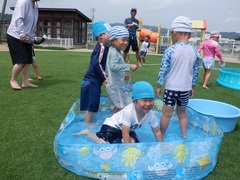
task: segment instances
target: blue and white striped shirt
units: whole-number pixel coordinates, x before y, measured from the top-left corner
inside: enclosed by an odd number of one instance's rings
[[[38,6],[33,4],[32,0],[18,0],[15,7],[10,25],[8,29],[7,34],[17,39],[20,39],[20,36],[25,34],[27,38],[27,42],[30,43],[34,41],[34,40],[36,29],[38,18],[39,13],[38,10]]]

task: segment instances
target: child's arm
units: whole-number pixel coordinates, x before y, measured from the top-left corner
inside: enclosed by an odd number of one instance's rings
[[[150,43],[148,43],[147,49],[147,53],[149,53]]]
[[[164,53],[160,67],[160,70],[158,76],[157,85],[158,83],[160,87],[161,86],[164,84],[165,78],[166,77],[168,72],[169,72],[171,64],[171,58],[173,50],[173,49],[174,48],[170,47],[166,49]]]
[[[161,97],[161,93],[162,87],[160,84],[157,84],[156,93],[157,96],[160,97]]]
[[[156,138],[159,142],[163,142],[163,139],[162,134],[158,126],[154,128],[152,128],[152,130]]]
[[[35,40],[34,38],[34,44],[38,44],[36,45],[43,43],[47,38],[47,36],[45,35],[39,40]]]
[[[130,130],[130,127],[127,126],[123,124],[122,127],[122,132],[123,142],[126,143],[131,143],[131,138],[129,134]]]

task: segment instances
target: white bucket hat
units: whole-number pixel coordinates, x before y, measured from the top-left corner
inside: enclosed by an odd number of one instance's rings
[[[171,25],[171,31],[182,32],[192,32],[192,20],[189,18],[184,16],[180,16],[175,19],[173,21]]]

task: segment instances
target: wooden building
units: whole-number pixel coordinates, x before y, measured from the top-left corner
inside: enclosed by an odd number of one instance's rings
[[[39,8],[39,20],[38,22],[36,35],[39,37],[45,34],[49,37],[54,38],[73,38],[73,44],[76,45],[86,44],[88,36],[87,32],[88,28],[88,23],[92,22],[92,20],[78,10],[77,9],[61,8]]]

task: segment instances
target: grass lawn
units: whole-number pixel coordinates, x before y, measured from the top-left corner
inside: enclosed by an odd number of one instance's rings
[[[61,51],[36,51],[37,62],[41,73],[44,78],[42,81],[36,80],[35,75],[31,67],[31,77],[34,78],[33,83],[39,85],[39,88],[32,89],[30,88],[19,91],[12,90],[9,83],[12,67],[10,57],[8,52],[0,52],[0,129],[0,164],[0,179],[7,180],[17,180],[21,179],[25,180],[32,179],[36,180],[41,179],[53,180],[58,179],[70,180],[77,179],[88,179],[77,175],[61,167],[55,157],[53,151],[53,140],[58,129],[73,103],[79,98],[81,80],[84,75],[89,63],[90,53]],[[218,162],[213,172],[208,175],[205,179],[222,180],[235,179],[239,179],[240,173],[239,165],[240,159],[239,153],[240,141],[240,133],[239,129],[240,121],[238,121],[235,131],[229,133],[225,133],[223,139],[219,154]],[[200,69],[199,79],[194,98],[202,98],[220,101],[231,104],[240,108],[240,91],[225,88],[216,84],[216,80],[218,76],[218,71],[214,69],[209,86],[209,90],[202,89],[202,76],[203,70]],[[158,64],[156,65],[146,65],[138,69],[134,74],[134,81],[142,80],[149,81],[155,88],[161,56],[148,55],[146,64]],[[240,68],[240,64],[227,63],[227,67],[235,67]],[[135,62],[135,57],[131,54],[131,60]],[[105,89],[102,87],[102,94],[106,95]],[[21,82],[19,78],[20,86]]]

